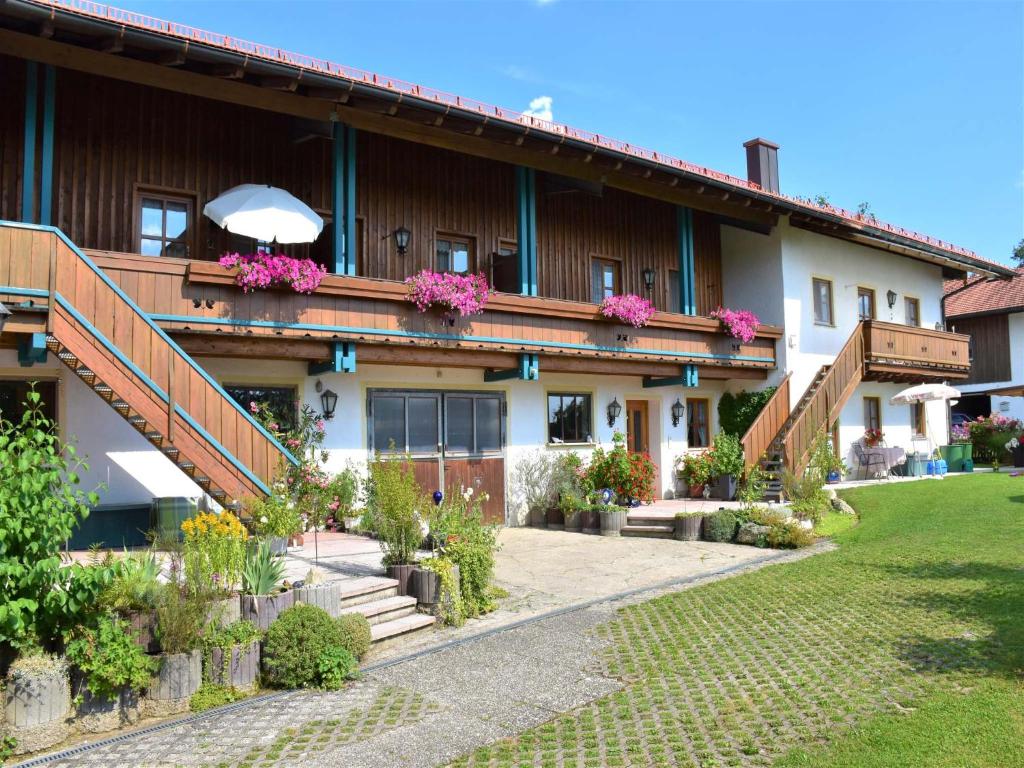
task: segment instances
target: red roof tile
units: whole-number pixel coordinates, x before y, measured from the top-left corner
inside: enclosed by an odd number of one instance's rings
[[[770,192],[753,182],[615,139],[526,115],[520,110],[508,109],[325,60],[204,30],[87,0],[28,0],[34,3],[157,35],[231,51],[245,56],[291,67],[443,104],[454,109],[484,115],[492,119],[528,125],[532,128],[560,137],[569,137],[579,141],[724,183],[739,189],[758,193],[810,212],[838,217],[855,226],[891,234],[978,262],[979,267],[993,266],[998,271],[1006,269],[1005,265],[986,259],[963,247],[828,204],[819,205],[808,199]]]
[[[987,313],[1024,309],[1024,267],[1015,269],[1017,276],[1010,279],[991,279],[983,277],[974,277],[967,281],[959,280],[949,280],[944,283],[945,301],[945,313],[947,318]]]

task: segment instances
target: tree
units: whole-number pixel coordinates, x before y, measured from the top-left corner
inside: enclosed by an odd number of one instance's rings
[[[1020,241],[1013,250],[1012,255],[1012,259],[1016,262],[1018,267],[1024,267],[1024,239],[1021,239]]]

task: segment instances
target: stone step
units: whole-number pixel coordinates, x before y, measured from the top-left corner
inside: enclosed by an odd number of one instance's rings
[[[339,605],[344,608],[369,602],[373,602],[398,595],[398,584],[397,580],[384,577],[369,576],[344,580],[342,584],[342,590]]]
[[[626,525],[621,530],[621,535],[625,536],[655,538],[672,538],[674,535],[674,522],[673,524],[651,525]]]
[[[426,629],[434,625],[436,620],[434,616],[417,613],[413,613],[403,617],[371,626],[371,637],[373,642],[378,642],[416,631]]]
[[[407,596],[393,596],[378,600],[353,605],[340,609],[341,614],[352,613],[359,613],[366,617],[371,626],[381,624],[407,616],[415,612],[417,601],[415,597]]]
[[[627,520],[626,524],[629,526],[662,526],[666,525],[671,526],[674,524],[674,514],[672,515],[627,515]]]

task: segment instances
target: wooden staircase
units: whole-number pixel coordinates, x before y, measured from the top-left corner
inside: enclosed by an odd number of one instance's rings
[[[235,506],[241,498],[266,494],[281,461],[297,461],[172,340],[139,307],[57,229],[23,224],[0,225],[0,300],[6,302],[27,300],[36,308],[46,310],[45,334],[26,340],[31,348],[43,347],[76,374],[101,399],[206,492],[223,505]]]

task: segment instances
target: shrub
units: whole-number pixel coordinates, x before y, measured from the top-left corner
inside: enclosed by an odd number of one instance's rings
[[[77,526],[89,513],[89,506],[99,503],[97,494],[81,492],[78,471],[89,467],[79,457],[73,444],[61,442],[51,421],[43,414],[40,394],[31,388],[26,395],[26,410],[17,424],[0,417],[0,569],[3,584],[0,602],[0,670],[15,650],[33,645],[70,627],[69,617],[81,608],[65,590],[54,587],[68,578],[61,571],[61,551]]]
[[[300,604],[287,609],[270,626],[266,633],[263,648],[263,660],[268,682],[273,687],[285,688],[340,687],[341,681],[354,667],[354,661],[346,666],[346,654],[350,660],[353,656],[346,650],[340,626],[323,610],[314,606]]]
[[[156,636],[164,653],[173,654],[188,652],[198,647],[206,619],[207,603],[197,595],[186,591],[178,581],[173,581],[164,586],[158,594],[156,607],[157,619]]]
[[[609,452],[598,446],[593,452],[588,473],[589,480],[594,488],[610,488],[622,499],[637,499],[643,502],[653,501],[655,467],[647,453],[631,453],[626,449],[625,434],[616,431],[613,435],[613,447]]]
[[[420,567],[437,574],[440,581],[439,610],[439,617],[444,624],[451,626],[460,626],[465,623],[466,612],[460,586],[455,580],[452,560],[447,557],[433,557],[419,562]]]
[[[384,566],[411,564],[415,562],[416,552],[424,537],[420,510],[430,507],[415,478],[413,466],[409,459],[386,459],[379,454],[370,462],[366,492],[367,509],[384,555]]]
[[[968,424],[974,460],[1003,463],[1007,454],[1006,444],[1013,438],[1019,436],[1024,427],[1021,421],[997,414],[992,414],[987,417],[980,417]]]
[[[251,546],[247,549],[242,571],[242,581],[243,593],[247,595],[269,595],[278,590],[282,582],[285,571],[285,563],[283,558],[277,558],[272,555],[268,541],[260,541],[255,547]]]
[[[362,658],[369,649],[372,643],[371,627],[366,617],[359,613],[347,613],[340,616],[335,620],[341,633],[342,645],[348,651],[357,659]]]
[[[244,506],[253,523],[253,527],[257,535],[264,537],[286,538],[298,531],[301,526],[299,514],[293,503],[286,497],[275,491],[266,497],[245,499]]]
[[[712,447],[709,451],[712,477],[716,477],[729,475],[737,477],[742,474],[744,466],[744,457],[743,450],[738,437],[720,431],[714,438]]]
[[[154,608],[160,587],[159,577],[161,568],[154,551],[148,551],[141,554],[125,552],[123,558],[113,566],[113,576],[110,583],[99,596],[98,603],[101,608],[121,613]]]
[[[781,511],[770,509],[766,507],[751,507],[748,512],[750,521],[762,525],[768,526],[770,530],[765,536],[764,544],[758,543],[758,546],[768,546],[774,548],[802,548],[815,543],[816,537],[812,529],[805,528],[798,519],[785,517]]]
[[[707,541],[720,542],[732,541],[735,535],[737,527],[737,517],[731,510],[719,510],[705,518],[703,525],[704,537]]]
[[[677,461],[679,475],[689,486],[705,485],[710,479],[712,475],[712,467],[711,458],[707,452],[686,454]]]
[[[431,522],[432,537],[443,544],[441,554],[460,568],[462,602],[466,617],[472,617],[492,611],[495,606],[494,595],[490,587],[495,564],[495,554],[498,549],[496,527],[483,523],[481,504],[486,498],[485,494],[476,497],[472,488],[465,488],[458,494],[451,494],[436,510]]]
[[[761,411],[775,393],[777,387],[767,387],[761,390],[750,392],[744,390],[738,393],[723,393],[719,401],[718,408],[719,424],[722,431],[736,437],[742,437],[753,423]]]
[[[231,687],[204,682],[198,690],[190,697],[189,704],[190,710],[195,713],[202,712],[217,707],[232,703],[244,698],[244,694]]]
[[[833,469],[844,467],[843,463],[835,458],[829,437],[822,431],[817,434],[810,447],[810,458],[807,466],[799,476],[785,469],[782,474],[783,490],[795,517],[817,523],[831,507],[829,496],[823,487],[829,472]]]
[[[555,456],[541,451],[535,451],[520,459],[513,468],[510,487],[518,502],[524,503],[529,511],[545,510],[549,507],[556,492],[554,482]]]
[[[218,514],[201,513],[184,521],[180,526],[184,535],[182,557],[186,584],[192,591],[203,593],[210,592],[231,593],[241,581],[241,575],[246,556],[246,541],[249,535],[238,518],[228,510]]]
[[[116,700],[122,688],[126,687],[139,692],[146,687],[155,669],[154,659],[148,657],[132,637],[126,624],[114,617],[105,615],[98,618],[95,628],[80,628],[74,632],[66,650],[67,660],[83,674],[89,691],[98,699]]]

